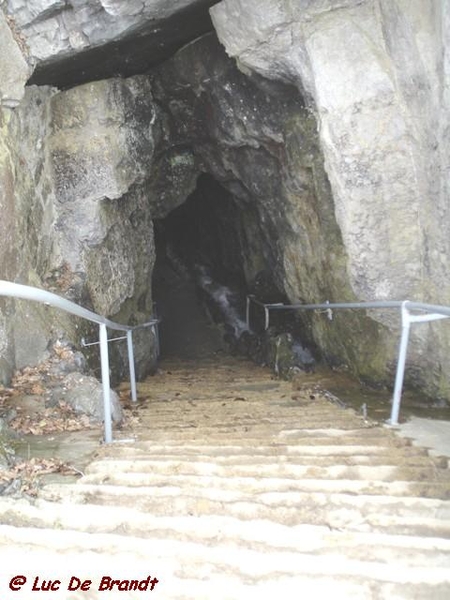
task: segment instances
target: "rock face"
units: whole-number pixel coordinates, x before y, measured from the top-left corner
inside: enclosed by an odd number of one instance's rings
[[[151,221],[142,217],[146,205],[138,188],[144,179],[146,165],[151,162],[155,144],[153,130],[155,115],[150,101],[151,93],[147,79],[137,77],[127,80],[116,79],[88,84],[53,96],[50,103],[51,121],[48,142],[55,193],[56,218],[55,227],[60,255],[59,267],[63,264],[78,279],[77,273],[86,271],[86,283],[94,310],[102,314],[115,315],[128,297],[135,296],[138,286],[147,291],[153,258]],[[140,261],[147,264],[146,271],[136,275]],[[106,280],[111,282],[107,289],[103,284]],[[144,297],[143,306],[148,304]]]
[[[9,59],[0,61],[0,106],[14,107],[18,105],[24,94],[24,87],[28,78],[31,74],[31,70],[25,59],[19,40],[15,38],[11,26],[11,20],[6,18],[3,12],[0,9],[0,29],[1,51]]]
[[[292,83],[305,93],[317,114],[320,142],[335,204],[335,214],[347,253],[346,279],[359,299],[415,298],[449,305],[448,266],[448,209],[444,207],[448,196],[448,129],[449,99],[445,85],[449,62],[448,3],[436,1],[431,3],[378,1],[311,2],[306,0],[295,4],[282,0],[275,2],[243,2],[239,0],[225,0],[211,10],[215,27],[230,56],[235,57],[242,70],[254,71],[268,78]],[[441,330],[428,337],[423,328],[415,337],[415,348],[425,357],[438,358],[437,372],[448,368],[448,342]],[[393,327],[393,319],[384,313],[374,318]]]
[[[225,268],[237,263],[236,274],[250,290],[264,270],[281,296],[295,302],[413,299],[450,305],[448,212],[450,137],[450,95],[444,84],[450,73],[450,8],[445,0],[424,2],[405,0],[298,0],[245,0],[154,2],[6,0],[2,6],[9,16],[1,44],[12,47],[16,68],[6,64],[2,96],[6,99],[0,117],[0,252],[1,276],[54,289],[110,317],[135,324],[147,320],[152,311],[151,282],[155,253],[152,220],[163,220],[193,192],[198,193],[200,174],[216,182],[203,192],[213,202],[218,193],[232,209],[215,208],[215,218],[220,220],[221,253],[213,251],[210,262],[220,255]],[[398,339],[398,313],[335,312],[332,323],[325,314],[309,314],[300,318],[306,341],[313,341],[330,362],[347,364],[361,377],[373,381],[390,380]],[[450,337],[442,323],[415,328],[411,350],[413,380],[434,395],[449,397]],[[24,312],[3,299],[0,304],[0,377],[5,378],[16,362],[31,359],[23,352]],[[160,59],[148,49],[159,40],[156,28],[160,28],[168,47],[193,38],[195,13],[213,5],[210,15],[229,59],[213,34],[195,40],[148,74],[123,79],[109,75],[143,72]],[[33,337],[38,355],[55,329],[68,329],[73,340],[82,333],[71,319],[60,322],[43,307],[33,308]],[[30,64],[36,65],[33,82],[71,86],[84,80],[89,82],[62,92],[50,86],[30,87],[14,112],[7,107],[18,103],[27,68],[20,53],[27,53]],[[142,371],[154,361],[153,341],[149,331],[138,344],[138,362]]]
[[[193,148],[198,170],[209,172],[229,193],[238,207],[234,224],[229,227],[228,239],[233,240],[235,262],[241,264],[247,284],[251,285],[262,269],[268,269],[277,288],[293,300],[355,299],[346,274],[347,255],[336,219],[333,199],[325,171],[314,114],[307,108],[298,90],[288,85],[271,85],[257,77],[251,79],[239,72],[232,61],[226,58],[214,37],[209,35],[191,44],[160,68],[152,78],[155,97],[163,110],[168,111],[166,122],[171,125],[164,137],[168,153],[173,157],[177,148]],[[339,314],[332,327],[324,314],[304,319],[305,338],[314,339],[331,362],[353,364],[363,378],[373,379],[386,372],[386,356],[392,356],[395,346],[385,327],[367,319],[361,312],[342,318]],[[356,333],[364,330],[376,343],[368,345],[363,337]],[[212,203],[218,195],[214,190],[208,196]],[[355,335],[347,336],[350,329]]]
[[[130,75],[144,72],[171,54],[180,46],[211,28],[207,8],[215,3],[211,0],[135,0],[125,2],[117,0],[7,0],[2,7],[12,20],[15,28],[26,45],[29,62],[35,67],[32,83],[56,85],[66,87],[96,79],[103,79],[117,75]]]
[[[154,258],[153,227],[142,188],[146,162],[150,162],[154,150],[153,129],[155,119],[148,80],[138,77],[128,80],[116,79],[90,84],[60,94],[53,88],[30,88],[19,108],[13,113],[5,113],[4,186],[8,179],[12,182],[3,195],[5,234],[10,243],[1,247],[6,256],[2,266],[2,277],[46,288],[63,295],[103,315],[134,324],[149,320],[152,310],[150,282]],[[4,330],[3,376],[6,380],[12,368],[39,362],[51,337],[59,330],[65,331],[73,341],[79,343],[82,335],[98,335],[63,314],[56,315],[41,305],[17,304],[14,315],[9,302],[4,302],[3,316]],[[152,352],[153,334],[147,329],[136,338],[138,370],[144,372],[154,360]]]
[[[348,1],[338,3],[302,1],[294,6],[286,1],[245,3],[238,0],[225,0],[212,9],[215,26],[229,54],[237,58],[240,64],[271,78],[292,82],[307,93],[314,103],[320,126],[319,135],[333,192],[337,219],[348,254],[348,274],[353,290],[362,299],[427,295],[435,266],[430,268],[428,281],[423,278],[423,251],[432,253],[431,231],[423,202],[439,200],[433,185],[439,177],[439,121],[447,105],[439,105],[443,90],[443,66],[438,61],[443,42],[441,35],[436,40],[439,2],[430,3],[426,9],[421,2]],[[447,299],[449,289],[438,289]]]
[[[102,423],[104,419],[104,411],[102,387],[96,378],[78,373],[71,373],[65,377],[62,383],[64,391],[61,394],[62,400],[68,403],[74,410],[76,414],[84,414],[90,417],[91,421],[98,423]],[[112,390],[110,391],[111,407],[111,418],[116,424],[120,424],[123,419],[123,411],[117,394]]]

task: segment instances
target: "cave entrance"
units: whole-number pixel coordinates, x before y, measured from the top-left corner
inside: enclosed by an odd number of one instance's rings
[[[237,335],[246,327],[244,322],[245,284],[242,244],[242,212],[231,194],[210,175],[204,173],[198,177],[196,188],[182,205],[175,209],[164,218],[154,221],[155,231],[156,260],[153,275],[153,295],[160,320],[161,357],[199,358],[212,357],[227,350],[225,340],[228,335]]]

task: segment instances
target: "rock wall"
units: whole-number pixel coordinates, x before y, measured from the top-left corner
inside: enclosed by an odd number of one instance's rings
[[[104,314],[133,323],[148,318],[151,308],[151,280],[154,258],[152,219],[164,217],[194,190],[199,174],[208,173],[229,191],[240,211],[233,231],[239,231],[243,272],[249,285],[263,268],[270,272],[277,287],[293,301],[415,299],[450,305],[449,266],[449,89],[450,8],[446,0],[298,0],[244,0],[157,2],[78,2],[4,0],[0,23],[0,43],[12,60],[0,60],[0,210],[0,276],[54,289]],[[331,361],[348,364],[362,378],[385,381],[396,355],[399,318],[394,312],[336,313],[332,324],[320,313],[303,318],[305,332]],[[51,87],[30,87],[22,99],[31,64],[43,76],[39,81],[56,82],[68,72],[64,85],[97,78],[120,62],[119,73],[127,73],[125,65],[144,53],[139,41],[148,35],[158,45],[156,30],[164,22],[180,42],[172,16],[190,8],[204,9],[213,4],[212,20],[229,59],[211,34],[188,45],[149,74],[125,79],[115,77],[61,91]],[[11,368],[41,354],[59,322],[43,308],[33,311],[0,301],[0,375],[4,379]],[[449,396],[450,335],[444,322],[415,328],[411,353],[413,380],[435,396]],[[148,338],[139,347],[139,363],[148,365]],[[28,346],[21,341],[32,330]]]
[[[65,92],[49,88],[29,87],[23,101],[14,112],[8,111],[3,129],[2,224],[5,231],[0,278],[43,287],[69,298],[101,314],[132,325],[148,320],[152,313],[151,276],[154,259],[153,228],[142,186],[154,150],[153,127],[155,119],[148,79],[137,77],[128,80],[114,79],[84,86]],[[40,305],[18,302],[13,305],[7,300],[4,310],[2,338],[8,367],[3,369],[2,379],[7,380],[13,368],[39,362],[45,355],[50,338],[65,335],[78,344],[82,335],[97,335],[95,329]],[[139,372],[144,372],[155,360],[153,338],[148,329],[137,337],[136,352]]]
[[[358,299],[414,299],[449,304],[448,265],[448,135],[449,98],[444,83],[448,74],[448,2],[437,0],[427,3],[405,0],[355,0],[310,2],[224,0],[211,10],[215,27],[229,55],[235,58],[242,70],[256,72],[267,78],[292,83],[307,96],[318,121],[320,142],[333,195],[336,218],[347,253],[346,278]],[[432,388],[440,372],[448,371],[448,333],[443,333],[442,324],[439,332],[435,326],[423,326],[415,330],[413,350],[414,360],[422,363],[422,376]],[[396,314],[383,313],[372,317],[395,331]],[[443,384],[442,391],[446,395],[447,384]]]
[[[17,218],[18,212],[15,201],[16,159],[13,148],[13,141],[10,132],[13,115],[10,109],[18,106],[24,95],[25,84],[31,72],[30,68],[25,58],[20,38],[15,31],[10,19],[0,9],[0,46],[2,58],[0,62],[0,216],[0,278],[11,280],[15,278],[19,263],[17,248],[20,244]],[[8,381],[15,366],[14,331],[12,320],[15,305],[9,299],[0,297],[0,381]]]
[[[23,96],[25,84],[31,73],[31,69],[28,64],[24,55],[26,51],[23,42],[16,32],[11,17],[7,18],[0,8],[0,44],[3,56],[8,58],[0,61],[0,106],[7,106],[12,108],[18,105]]]
[[[248,286],[252,285],[260,270],[267,270],[281,292],[286,293],[292,301],[351,300],[357,298],[349,284],[346,270],[348,258],[336,218],[334,202],[326,173],[314,113],[306,107],[302,96],[294,85],[276,85],[255,76],[251,78],[239,72],[232,60],[228,60],[212,34],[190,44],[154,73],[152,82],[155,98],[165,114],[166,127],[163,137],[167,152],[173,157],[180,147],[185,154],[187,147],[192,149],[199,170],[209,173],[231,193],[240,210],[238,229],[241,233],[240,256]],[[378,324],[361,313],[336,315],[332,326],[324,314],[308,315],[303,319],[305,337],[319,345],[324,355],[335,364],[349,364],[361,377],[370,380],[388,376],[387,365],[393,357],[397,341],[382,324]],[[370,336],[371,344],[360,332]]]
[[[141,32],[144,25],[150,21],[163,21],[178,12],[193,5],[208,4],[203,0],[173,0],[169,3],[164,0],[133,0],[125,3],[121,0],[7,0],[3,3],[6,11],[13,16],[17,27],[25,31],[26,41],[32,57],[35,61],[55,60],[61,55],[75,54],[84,49],[103,45],[108,42],[120,39],[131,33]]]
[[[214,4],[214,0],[131,0],[125,2],[121,0],[4,0],[1,5],[11,27],[20,41],[29,64],[33,68],[32,83],[53,85],[65,88],[91,81],[104,79],[120,75],[127,76],[143,73],[175,52],[177,48],[212,28],[207,8]]]

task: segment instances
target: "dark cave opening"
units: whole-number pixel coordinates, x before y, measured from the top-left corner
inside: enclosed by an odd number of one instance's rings
[[[265,303],[288,302],[286,295],[278,289],[268,268],[252,272],[249,244],[254,241],[258,212],[250,205],[242,204],[228,190],[209,174],[201,174],[198,179],[196,188],[182,205],[174,209],[164,218],[154,221],[156,255],[152,286],[153,297],[160,322],[160,346],[162,358],[202,359],[207,358],[217,359],[224,352],[246,356],[259,363],[274,366],[278,373],[287,374],[294,365],[309,370],[314,363],[314,357],[301,345],[301,326],[292,313],[280,312],[272,314],[270,330],[264,330],[264,311],[255,306],[248,327],[246,321],[246,294],[254,294]]]
[[[198,179],[196,188],[183,204],[163,218],[154,221],[155,233],[156,259],[153,275],[153,296],[161,322],[160,327],[162,357],[198,358],[211,356],[226,351],[225,340],[229,334],[237,338],[245,329],[245,303],[246,283],[243,262],[242,228],[240,209],[230,193],[211,176],[203,173]]]

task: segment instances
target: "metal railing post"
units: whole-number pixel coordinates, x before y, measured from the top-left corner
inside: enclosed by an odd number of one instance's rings
[[[156,358],[159,358],[161,350],[160,349],[160,345],[159,330],[158,323],[155,323],[152,327],[153,332],[155,340],[155,344]]]
[[[99,337],[101,364],[102,384],[103,392],[104,414],[104,439],[105,443],[112,443],[112,430],[111,409],[110,386],[109,361],[108,346],[107,329],[105,324],[99,324]]]
[[[269,308],[266,306],[264,306],[265,318],[265,330],[267,331],[269,327],[269,319],[270,321]]]
[[[405,368],[410,328],[410,314],[406,306],[407,301],[402,303],[401,309],[402,329],[400,342],[394,390],[392,403],[391,416],[388,422],[391,425],[397,425],[399,415]]]
[[[248,330],[250,330],[250,297],[248,294],[246,297],[246,325]]]
[[[131,395],[132,402],[137,402],[136,377],[135,370],[134,353],[132,333],[132,330],[126,332],[128,352],[129,370],[130,381]]]

